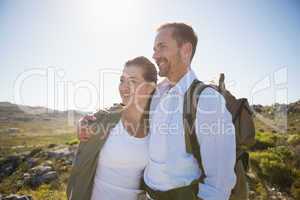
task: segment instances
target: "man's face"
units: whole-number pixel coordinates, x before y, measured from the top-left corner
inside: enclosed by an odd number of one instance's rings
[[[181,62],[180,49],[175,39],[173,38],[172,33],[172,28],[166,28],[159,31],[155,39],[154,46],[153,50],[154,50],[153,58],[155,61],[159,69],[159,75],[163,77],[169,77],[172,73],[176,72],[176,68]]]

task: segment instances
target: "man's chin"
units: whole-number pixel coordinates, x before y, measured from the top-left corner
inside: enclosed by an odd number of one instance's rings
[[[128,104],[128,100],[122,100],[122,101],[121,105],[122,104],[125,106],[129,105]]]

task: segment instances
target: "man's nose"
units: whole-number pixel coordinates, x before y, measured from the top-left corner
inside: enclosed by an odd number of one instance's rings
[[[158,55],[157,51],[155,51],[152,56],[152,58],[156,61],[159,57],[159,53]]]

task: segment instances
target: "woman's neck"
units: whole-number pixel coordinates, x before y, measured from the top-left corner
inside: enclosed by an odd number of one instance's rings
[[[145,114],[145,110],[148,102],[144,102],[137,105],[135,104],[126,106],[126,107],[123,111],[121,117],[122,122],[124,126],[130,134],[136,137],[145,137],[147,131],[146,131],[144,119]]]

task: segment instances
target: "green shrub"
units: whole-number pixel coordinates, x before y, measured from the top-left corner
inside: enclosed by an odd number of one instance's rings
[[[68,145],[72,145],[79,144],[80,141],[78,139],[75,139],[71,140],[65,143]]]
[[[294,134],[290,135],[289,136],[287,141],[289,143],[287,144],[294,145],[292,146],[300,144],[300,135]]]
[[[264,200],[268,199],[268,193],[265,189],[262,183],[259,182],[259,184],[258,182],[254,190],[255,192],[254,198],[256,196],[256,198],[260,199],[264,199]],[[249,198],[252,199],[253,199],[253,198]]]
[[[268,200],[268,192],[266,188],[264,186],[260,179],[256,178],[258,177],[249,176],[249,187],[250,191],[254,191],[249,193],[249,199],[251,199]]]
[[[253,148],[253,150],[263,150],[267,149],[271,147],[275,147],[278,137],[276,134],[268,132],[257,132],[256,135],[256,143]]]
[[[59,190],[53,190],[55,189],[51,188],[51,185],[43,184],[35,190],[28,190],[24,189],[19,191],[18,193],[20,194],[24,194],[31,195],[34,200],[66,200],[65,188],[64,186]]]
[[[300,199],[300,179],[296,180],[293,184],[291,188],[291,193],[295,199]]]
[[[258,166],[260,170],[258,174],[260,176],[275,186],[279,187],[281,189],[286,190],[290,188],[293,183],[295,179],[295,174],[293,168],[291,164],[293,160],[293,153],[287,147],[283,146],[277,146],[279,147],[269,148],[268,150],[260,152],[254,152],[250,153],[252,162]]]
[[[292,161],[294,158],[294,153],[286,146],[278,146],[274,148],[269,148],[268,150],[276,156],[278,160],[283,161],[285,165],[286,164],[288,163],[286,162]]]

